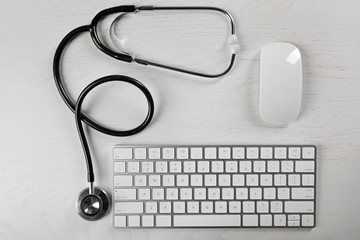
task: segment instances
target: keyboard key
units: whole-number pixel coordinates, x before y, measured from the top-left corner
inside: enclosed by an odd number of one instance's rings
[[[152,215],[143,215],[142,218],[142,226],[147,227],[153,227],[154,225],[154,216]]]
[[[285,199],[289,199],[290,197],[290,189],[288,188],[278,188],[278,192],[277,193],[278,199],[285,200]]]
[[[141,160],[145,160],[147,156],[146,152],[146,148],[136,148],[134,149],[135,159]]]
[[[272,215],[266,214],[262,215],[260,215],[260,226],[262,226],[267,227],[272,226]]]
[[[273,157],[273,148],[271,147],[262,147],[260,151],[260,158],[263,159],[272,159]]]
[[[135,175],[134,178],[135,182],[135,186],[146,186],[147,183],[146,179],[146,175]]]
[[[219,159],[230,159],[231,157],[231,148],[229,147],[220,147],[219,150]]]
[[[287,148],[285,147],[276,147],[275,150],[275,159],[286,159],[287,157]]]
[[[249,161],[240,161],[240,165],[239,169],[241,173],[250,173],[252,170],[252,166],[251,168],[252,164],[251,163],[253,162]]]
[[[304,147],[302,150],[302,158],[305,159],[314,159],[315,157],[315,148],[313,147]]]
[[[176,158],[179,159],[189,159],[189,148],[184,147],[180,147],[176,149]]]
[[[288,177],[288,185],[291,186],[299,186],[300,184],[300,175],[298,174],[289,174]]]
[[[314,215],[302,215],[302,226],[309,227],[313,227],[314,225]]]
[[[264,187],[263,192],[264,199],[268,200],[275,199],[275,197],[276,189],[274,188],[265,188]]]
[[[171,202],[160,202],[159,205],[159,212],[162,213],[171,213]]]
[[[218,175],[218,182],[219,186],[230,186],[231,180],[231,178],[229,174],[220,174],[222,175]]]
[[[314,174],[303,174],[302,177],[302,185],[305,186],[314,186]]]
[[[181,159],[183,160],[185,159],[189,159],[189,149],[185,147],[180,147],[176,149],[176,153],[177,159]]]
[[[160,188],[155,188],[153,189],[152,190],[152,198],[155,200],[164,200],[164,189]]]
[[[188,213],[199,213],[199,202],[198,202],[191,201],[187,202],[187,209]]]
[[[246,158],[249,159],[259,159],[259,148],[257,147],[247,147],[246,150]]]
[[[313,213],[314,211],[314,202],[310,201],[285,201],[285,213]]]
[[[198,165],[197,167],[199,168],[197,168],[199,173],[208,173],[210,169],[210,165],[209,161],[198,161],[198,163],[197,161]]]
[[[245,151],[244,147],[233,147],[232,150],[232,158],[235,159],[245,159]]]
[[[274,215],[274,226],[286,226],[286,215],[284,214],[278,214]]]
[[[243,201],[242,204],[242,209],[243,213],[254,213],[255,211],[255,202],[253,201]]]
[[[173,212],[176,213],[185,213],[185,202],[174,202],[173,205]]]
[[[183,164],[183,171],[186,173],[194,173],[196,172],[196,168],[195,161],[184,161]]]
[[[189,176],[187,175],[177,175],[177,179],[176,180],[177,186],[189,186]]]
[[[156,172],[159,173],[167,173],[168,171],[168,162],[166,161],[157,161],[155,164],[156,168]]]
[[[236,188],[236,199],[240,200],[244,200],[248,199],[248,188]]]
[[[243,215],[243,226],[252,226],[250,227],[258,226],[258,217],[259,219],[258,215],[251,215],[245,214],[247,215]]]
[[[294,166],[293,167],[294,163],[293,161],[282,161],[281,164],[281,171],[283,172],[290,173],[288,172],[293,172]]]
[[[114,159],[117,160],[130,160],[134,158],[132,158],[133,150],[132,148],[114,148],[114,152],[113,150],[114,155]]]
[[[114,172],[117,173],[125,173],[125,162],[114,162]]]
[[[263,199],[262,198],[262,189],[260,188],[250,188],[250,199],[255,200]]]
[[[154,169],[153,162],[149,161],[150,162],[146,161],[143,161],[141,164],[141,169],[143,173],[153,173]]]
[[[174,186],[175,184],[175,176],[173,175],[163,175],[162,182],[163,186]]]
[[[270,174],[263,174],[261,175],[260,176],[260,185],[263,186],[272,186],[273,181],[272,180],[272,175]]]
[[[241,211],[241,205],[240,201],[230,201],[229,204],[229,213],[240,213]]]
[[[114,206],[114,210],[115,214],[129,214],[133,213],[136,214],[143,213],[143,202],[115,202]]]
[[[314,188],[292,188],[292,199],[300,200],[303,199],[314,199],[315,195],[314,190]]]
[[[232,176],[232,186],[244,186],[245,184],[245,175],[241,174],[235,174],[233,175]]]
[[[118,175],[114,176],[114,186],[117,187],[125,187],[132,186],[133,184],[132,180],[132,176],[130,175]]]
[[[277,186],[286,186],[287,182],[287,178],[285,174],[278,174],[274,175],[274,185]]]
[[[162,153],[163,159],[167,160],[176,158],[175,157],[175,152],[174,148],[165,148],[161,149],[164,151]]]
[[[259,180],[258,182],[259,175],[253,174],[250,174],[246,175],[246,185],[249,186],[258,186],[259,184]]]
[[[126,216],[115,216],[114,219],[114,227],[126,227]]]
[[[170,173],[181,173],[182,169],[182,166],[180,161],[170,161],[170,165],[169,170],[170,168]]]
[[[217,159],[217,148],[215,147],[206,147],[204,150],[205,155],[205,159]]]
[[[298,172],[314,172],[315,168],[315,162],[313,161],[296,161],[295,164],[295,171]]]
[[[157,213],[157,202],[146,202],[146,213]]]
[[[128,226],[133,227],[139,227],[140,225],[140,216],[129,216],[128,219]]]
[[[167,189],[166,190],[166,199],[169,200],[178,200],[178,189],[176,188],[169,188]]]
[[[211,164],[211,171],[214,173],[220,173],[224,172],[224,162],[222,161],[212,161]]]
[[[203,149],[200,147],[193,147],[190,149],[190,153],[191,159],[201,159],[203,158],[203,154],[202,153]]]
[[[149,159],[154,160],[160,159],[160,148],[149,148],[148,151]]]
[[[213,213],[213,202],[206,201],[202,201],[204,202],[201,202],[201,213]]]
[[[127,171],[130,173],[139,173],[140,169],[140,163],[138,162],[128,162],[127,165]]]
[[[257,213],[268,213],[269,211],[269,202],[267,201],[257,201],[256,209]]]
[[[271,201],[270,204],[270,211],[273,213],[281,213],[283,208],[283,202],[279,201]]]
[[[204,188],[195,188],[194,191],[194,199],[197,200],[202,200],[206,199],[206,189]]]
[[[219,200],[220,198],[220,188],[209,188],[208,191],[208,199],[211,200]]]
[[[120,201],[129,200],[135,200],[136,198],[136,189],[115,189],[114,192],[114,199],[117,200],[122,200]]]
[[[265,161],[254,161],[253,165],[254,163],[253,169],[254,167],[253,171],[256,172],[265,172],[266,168],[265,170]]]
[[[148,177],[149,185],[150,186],[160,186],[160,175],[151,175]]]
[[[203,175],[195,174],[197,175],[193,174],[195,175],[191,175],[190,180],[191,178],[190,183],[191,181],[191,186],[201,186],[203,185],[202,176]]]
[[[204,215],[200,215],[196,214],[198,215],[174,215],[174,227],[212,227],[216,226],[221,227],[233,227],[240,226],[241,222],[240,215],[233,214],[229,215],[224,214],[218,215],[214,215],[208,214]]]
[[[299,147],[290,147],[289,150],[289,159],[300,159],[301,155],[301,148]]]
[[[222,188],[222,199],[227,200],[233,200],[234,198],[234,189],[232,188]]]
[[[192,198],[192,189],[190,188],[181,188],[180,191],[180,199],[183,200],[191,200]]]
[[[150,200],[150,189],[148,188],[146,189],[138,189],[138,198],[141,200]]]
[[[156,226],[161,227],[170,227],[172,225],[171,216],[172,215],[157,215],[156,218]]]
[[[205,186],[216,186],[217,184],[216,175],[212,174],[206,174],[204,178],[205,184]]]
[[[268,161],[267,164],[267,168],[269,173],[278,173],[280,170],[279,164],[280,165],[279,161]]]
[[[216,201],[215,204],[215,213],[226,213],[227,211],[227,202],[221,201]]]
[[[236,173],[238,170],[238,162],[236,161],[226,161],[225,164],[225,171],[228,173]]]

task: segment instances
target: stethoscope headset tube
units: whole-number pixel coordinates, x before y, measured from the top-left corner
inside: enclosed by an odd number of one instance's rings
[[[186,70],[166,65],[135,58],[127,54],[116,52],[105,46],[101,41],[98,35],[97,26],[100,20],[110,14],[117,13],[136,12],[140,10],[213,10],[221,12],[228,16],[231,24],[231,35],[235,34],[234,22],[230,14],[223,10],[218,8],[206,7],[162,7],[144,6],[137,8],[133,5],[124,5],[103,10],[94,17],[90,25],[81,26],[71,31],[63,38],[55,52],[53,64],[53,70],[54,78],[58,91],[65,103],[75,115],[77,129],[81,142],[85,157],[87,168],[87,180],[89,183],[89,188],[85,188],[79,195],[77,201],[77,206],[79,215],[86,220],[93,221],[101,218],[110,210],[110,199],[107,193],[103,190],[93,186],[95,179],[90,150],[87,142],[82,123],[83,122],[92,128],[105,134],[121,137],[130,136],[142,131],[150,122],[154,114],[154,101],[148,89],[140,82],[130,77],[122,75],[111,75],[100,78],[89,84],[81,93],[75,103],[72,100],[64,85],[61,75],[60,67],[61,63],[61,57],[67,45],[76,37],[80,34],[85,32],[89,32],[92,39],[97,48],[113,58],[126,62],[135,62],[144,65],[148,65],[199,76],[212,78],[221,76],[225,74],[232,68],[235,58],[235,54],[233,53],[228,68],[223,72],[219,74],[205,74]],[[132,85],[138,88],[146,97],[148,104],[148,112],[146,117],[140,125],[130,130],[116,130],[108,128],[96,122],[89,117],[81,110],[82,104],[88,93],[98,86],[109,82],[124,82]]]

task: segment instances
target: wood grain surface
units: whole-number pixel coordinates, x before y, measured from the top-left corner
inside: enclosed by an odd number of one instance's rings
[[[157,239],[189,239],[204,240],[227,239],[359,239],[360,233],[360,34],[360,1],[322,0],[275,1],[264,0],[138,1],[43,0],[31,1],[20,0],[16,1],[3,1],[0,10],[0,114],[0,207],[0,239],[8,240],[19,239]],[[74,116],[65,105],[57,92],[52,75],[52,60],[57,45],[68,32],[78,26],[88,24],[96,13],[105,8],[125,4],[148,5],[203,5],[223,8],[233,14],[241,47],[233,69],[226,76],[211,80],[144,66],[119,62],[105,55],[94,47],[88,34],[81,34],[67,49],[62,63],[65,82],[74,99],[87,84],[102,76],[114,74],[128,75],[144,83],[153,94],[156,108],[154,119],[147,129],[134,136],[123,138],[112,137],[87,129],[95,163],[97,185],[111,192],[112,186],[112,147],[116,144],[313,144],[318,145],[317,227],[311,230],[295,229],[237,229],[123,230],[113,229],[111,213],[99,222],[85,222],[76,213],[75,200],[80,190],[87,186],[84,159],[75,126]],[[124,44],[137,56],[205,72],[220,72],[229,62],[229,47],[227,41],[229,30],[227,19],[223,15],[210,12],[148,12],[125,17],[115,30],[126,39]],[[298,46],[302,54],[304,79],[301,114],[296,122],[281,128],[269,126],[260,120],[258,104],[259,54],[262,45],[276,41],[290,42]],[[146,101],[137,90],[122,84],[109,84],[94,91],[86,101],[84,108],[93,118],[117,129],[133,127],[140,123],[146,112]],[[105,41],[109,42],[107,30],[114,15],[102,21],[101,30],[105,35]]]

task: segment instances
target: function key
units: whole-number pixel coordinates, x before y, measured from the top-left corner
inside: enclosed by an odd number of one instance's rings
[[[215,147],[206,147],[204,150],[205,155],[205,159],[216,159],[217,157],[217,148]]]
[[[219,159],[230,159],[231,157],[231,151],[230,147],[220,147],[219,150]]]
[[[275,147],[275,159],[286,159],[287,157],[287,151],[286,147]]]
[[[259,148],[257,147],[247,147],[246,151],[246,155],[247,159],[258,159],[259,157]]]
[[[289,150],[289,159],[300,159],[301,155],[301,148],[299,147],[290,147]]]
[[[146,159],[146,148],[135,148],[134,151],[135,155],[135,159],[143,160]]]
[[[203,158],[202,153],[202,147],[192,147],[190,151],[191,160],[192,159],[201,159]]]
[[[233,147],[232,150],[232,158],[235,159],[244,159],[245,157],[245,152],[244,147]]]
[[[163,159],[168,159],[166,160],[173,159],[175,158],[175,152],[174,148],[163,148],[162,151],[163,149],[162,153],[163,155]]]
[[[176,149],[176,153],[177,159],[189,159],[189,149],[185,147],[179,147]]]
[[[149,159],[160,159],[160,148],[149,148],[148,151]]]
[[[271,147],[261,147],[261,152],[260,150],[261,154],[260,152],[261,159],[272,159],[273,157],[273,148]]]
[[[302,150],[302,158],[305,159],[314,159],[315,157],[315,148],[313,147],[304,147]]]

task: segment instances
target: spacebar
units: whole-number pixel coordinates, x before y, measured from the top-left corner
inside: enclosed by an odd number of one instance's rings
[[[174,227],[217,227],[215,226],[222,227],[229,227],[240,226],[241,222],[240,223],[241,220],[240,215],[227,215],[220,214],[216,215],[174,215],[173,218]]]

